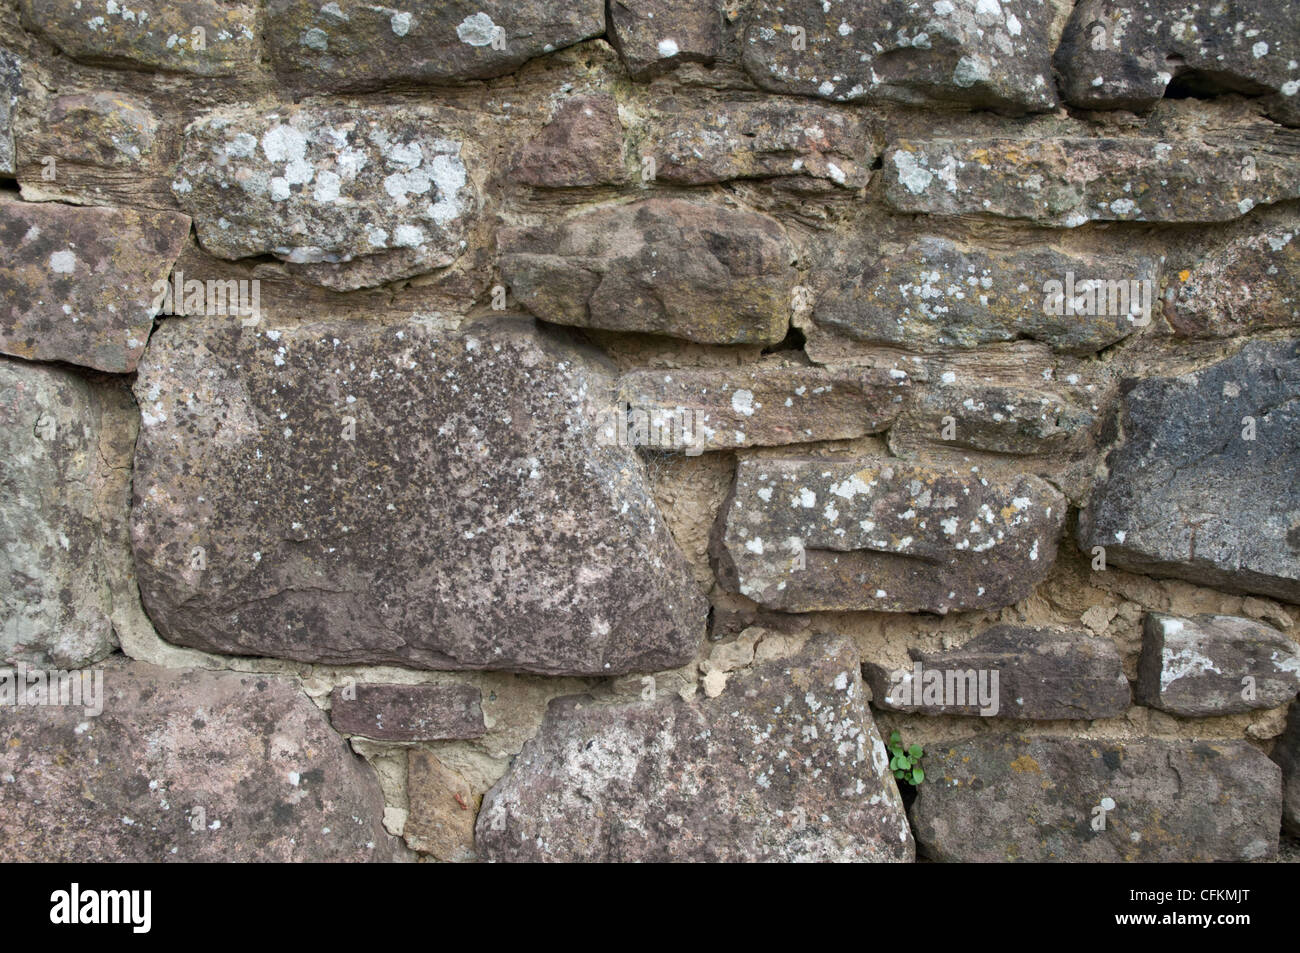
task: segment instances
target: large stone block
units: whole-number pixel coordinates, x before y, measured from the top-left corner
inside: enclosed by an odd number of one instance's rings
[[[725,690],[712,699],[698,693],[688,702],[674,695],[647,701],[602,705],[566,698],[551,704],[539,734],[525,745],[508,774],[485,796],[475,831],[480,857],[498,861],[912,861],[915,848],[897,788],[888,768],[888,755],[867,708],[856,653],[847,641],[818,637],[792,658],[764,658],[762,651],[750,670],[733,672]]]
[[[687,62],[711,63],[722,50],[722,16],[717,0],[612,0],[609,6],[609,38],[620,54],[631,75],[637,80],[647,80]]]
[[[135,387],[144,414],[134,478],[133,538],[144,602],[164,639],[209,651],[332,663],[393,663],[432,669],[499,669],[550,674],[610,675],[675,667],[693,657],[708,609],[652,500],[634,449],[600,444],[595,427],[612,394],[613,380],[593,357],[548,340],[530,322],[505,319],[452,335],[413,322],[389,326],[337,320],[280,329],[243,329],[233,320],[168,321],[152,338]]]
[[[1207,255],[1192,268],[1179,272],[1173,304],[1166,311],[1173,326],[1180,334],[1192,337],[1227,337],[1284,327],[1300,327],[1300,239],[1300,221],[1293,220],[1288,223],[1270,226],[1233,239]]]

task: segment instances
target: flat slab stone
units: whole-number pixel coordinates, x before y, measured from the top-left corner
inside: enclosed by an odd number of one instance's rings
[[[624,427],[607,428],[609,438],[639,446],[692,453],[760,445],[767,446],[853,438],[885,430],[900,411],[903,391],[911,382],[905,373],[860,368],[778,367],[751,366],[744,368],[637,370],[619,377],[618,405],[628,414]]]
[[[1295,480],[1300,454],[1300,342],[1259,342],[1249,343],[1231,357],[1191,374],[1130,381],[1119,411],[1124,441],[1107,457],[1108,476],[1097,485],[1090,505],[1081,512],[1079,539],[1085,553],[1104,545],[1108,564],[1138,572],[1183,579],[1233,592],[1257,593],[1300,603],[1300,481]]]
[[[1215,222],[1237,219],[1255,207],[1300,197],[1300,170],[1289,154],[1296,144],[1282,141],[1276,148],[1232,142],[1164,141],[1148,138],[1069,138],[901,140],[887,151],[883,160],[886,201],[898,211],[944,215],[983,214],[1071,228],[1092,221]],[[1241,172],[1249,164],[1250,176]]]
[[[952,610],[1007,606],[1027,597],[1052,568],[1066,509],[1064,496],[1040,478],[1029,475],[1006,478],[985,477],[976,470],[939,469],[881,457],[853,459],[746,459],[739,461],[731,496],[717,527],[711,549],[720,584],[770,608],[796,612],[850,610],[946,612]]]
[[[1128,0],[1120,4],[1099,0],[1082,0],[1074,9],[1054,58],[1066,101],[1082,108],[1139,110],[1149,108],[1168,94],[1172,83],[1199,96],[1231,91],[1263,97],[1273,118],[1294,125],[1300,123],[1300,12],[1292,2],[1261,4],[1212,4],[1191,6],[1175,0]]]
[[[330,728],[323,713],[289,680],[269,676],[168,669],[117,659],[100,669],[102,714],[89,714],[84,706],[0,707],[0,854],[6,858],[81,863],[130,862],[349,862],[401,860],[406,851],[382,829],[383,798],[375,775]]]
[[[928,236],[913,242],[904,252],[872,261],[819,296],[813,315],[817,328],[866,345],[893,345],[915,350],[971,349],[992,343],[1028,338],[1050,344],[1057,352],[1091,354],[1120,340],[1152,321],[1152,309],[1160,309],[1160,259],[1122,251],[1105,257],[1069,254],[1046,246],[1006,252],[967,249],[944,237]]]
[[[267,43],[274,68],[285,78],[320,87],[343,88],[372,87],[401,80],[446,84],[489,78],[508,74],[530,59],[605,33],[605,9],[602,0],[531,0],[526,4],[505,0],[406,0],[398,9],[355,0],[321,4],[313,0],[267,0]]]
[[[676,667],[693,657],[708,609],[648,492],[643,466],[632,448],[599,445],[595,427],[614,382],[594,356],[549,341],[529,321],[504,319],[452,334],[412,322],[387,327],[341,319],[286,328],[243,328],[226,318],[166,322],[152,338],[135,387],[144,419],[135,462],[132,529],[141,593],[160,635],[175,643],[226,654],[257,655],[326,663],[390,663],[430,669],[494,669],[551,674],[611,675]]]
[[[1232,240],[1209,254],[1193,268],[1179,272],[1173,307],[1165,310],[1170,322],[1180,334],[1192,337],[1229,337],[1281,327],[1300,327],[1300,220],[1265,228]]]
[[[24,202],[0,199],[0,242],[7,251],[0,265],[0,352],[31,360],[63,361],[113,373],[133,372],[151,332],[161,282],[165,282],[189,234],[190,218],[176,213]]]
[[[959,715],[1031,720],[1093,719],[1119,717],[1128,709],[1132,696],[1115,643],[1080,630],[999,624],[952,650],[931,652],[909,650],[914,665],[901,669],[870,663],[863,669],[872,689],[872,703],[877,708],[934,715]]]
[[[1284,706],[1300,692],[1300,646],[1270,626],[1248,619],[1221,615],[1202,615],[1187,619],[1149,612],[1144,619],[1142,655],[1139,668],[1138,697],[1142,704],[1182,716],[1200,717],[1230,714]]]
[[[795,255],[780,225],[770,217],[757,213],[675,199],[654,198],[627,205],[597,207],[552,226],[502,228],[498,235],[501,273],[514,297],[535,316],[557,324],[666,335],[704,344],[776,343],[786,337],[796,276],[791,264]]]
[[[939,102],[958,103],[1013,112],[1040,111],[1053,108],[1056,101],[1051,65],[1051,5],[1030,0],[1008,0],[999,4],[968,0],[918,5],[901,0],[857,0],[831,3],[820,0],[761,0],[753,5],[744,39],[744,66],[756,83],[769,90],[818,96],[839,101],[885,100],[917,104]]]
[[[961,863],[1031,862],[1235,862],[1269,860],[1276,856],[1281,808],[1281,771],[1262,752],[1243,741],[1082,739],[1005,734],[985,736],[949,745],[927,744],[924,765],[927,776],[911,809],[921,852],[936,861]],[[1094,829],[1104,813],[1104,829]]]
[[[207,76],[226,76],[256,71],[260,55],[259,4],[205,0],[133,0],[128,4],[106,3],[101,10],[79,0],[20,0],[23,27],[45,38],[73,59],[143,70],[155,70]]]
[[[475,831],[479,856],[492,861],[614,862],[703,861],[912,861],[915,850],[898,791],[888,767],[888,755],[866,706],[857,655],[846,639],[814,638],[797,656],[757,660],[749,671],[733,672],[724,691],[713,699],[697,693],[689,702],[672,695],[649,701],[597,706],[575,698],[553,701],[538,735],[527,743],[504,778],[485,795]]]
[[[609,37],[634,80],[646,80],[669,71],[686,62],[711,63],[722,51],[722,17],[715,0],[613,0],[609,7]]]
[[[426,741],[476,738],[485,733],[480,690],[469,686],[384,684],[361,683],[335,689],[331,694],[330,719],[336,730],[348,735],[358,735],[377,740],[402,741]]]
[[[352,290],[449,266],[463,251],[466,232],[479,209],[478,193],[469,178],[463,136],[450,112],[433,107],[402,105],[359,108],[285,106],[272,112],[234,109],[211,113],[187,127],[180,167],[172,188],[179,202],[192,215],[203,250],[220,258],[233,259],[268,254],[301,266],[304,277],[337,290]]]

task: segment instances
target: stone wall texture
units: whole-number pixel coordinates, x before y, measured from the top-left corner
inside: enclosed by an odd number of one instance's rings
[[[391,7],[353,0],[0,0],[0,860],[257,861],[1275,861],[1300,857],[1300,4],[1094,0],[409,0]]]

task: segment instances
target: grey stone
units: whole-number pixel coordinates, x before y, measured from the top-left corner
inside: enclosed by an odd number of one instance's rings
[[[710,63],[720,54],[722,46],[722,16],[716,0],[611,0],[609,7],[609,37],[634,79],[646,80],[671,70],[686,62]]]
[[[1090,432],[1096,421],[1093,413],[1072,401],[1064,394],[1028,386],[976,385],[955,382],[937,387],[919,388],[890,434],[891,450],[897,453],[920,437],[933,445],[1015,455],[1050,454],[1060,455],[1076,448]]]
[[[1283,783],[1283,829],[1294,836],[1300,836],[1300,702],[1293,702],[1289,710],[1286,729],[1276,742],[1272,758],[1282,768]]]
[[[793,612],[851,610],[939,612],[1005,606],[1027,597],[1052,568],[1067,507],[1063,495],[1037,476],[986,477],[977,469],[936,468],[882,457],[851,459],[746,459],[739,461],[731,496],[715,529],[712,552],[720,584],[770,608]]]
[[[102,714],[73,706],[0,707],[0,739],[0,855],[9,861],[104,862],[288,862],[389,861],[404,858],[405,850],[382,829],[383,799],[374,773],[348,750],[317,707],[289,680],[270,676],[169,669],[116,659],[102,667]]]
[[[477,688],[459,685],[418,685],[361,683],[335,689],[331,694],[331,721],[335,729],[345,734],[390,741],[425,741],[476,738],[486,732],[481,705],[481,694]]]
[[[911,809],[921,853],[937,861],[973,863],[1006,862],[1234,862],[1268,860],[1276,856],[1281,808],[1280,771],[1262,752],[1242,741],[1084,739],[1003,734],[986,735],[954,744],[927,744],[924,765],[927,776]]]
[[[648,701],[595,706],[573,698],[552,702],[538,735],[526,744],[507,775],[486,794],[475,829],[479,856],[493,861],[912,861],[914,846],[898,791],[888,768],[888,756],[866,706],[857,654],[846,640],[819,637],[793,657],[761,660],[745,671],[732,673],[725,689],[714,699],[697,693],[689,702],[673,695]]]
[[[1132,697],[1115,643],[1080,630],[999,624],[952,650],[929,652],[909,649],[914,666],[902,670],[872,663],[864,667],[876,708],[936,715],[964,715],[1029,720],[1093,719],[1119,717],[1128,709]],[[949,684],[961,690],[961,696],[947,694]],[[929,694],[938,683],[946,686],[937,694]],[[982,705],[977,693],[983,689],[986,696]],[[966,673],[974,673],[976,681],[971,683]]]
[[[1198,717],[1223,715],[1284,706],[1300,692],[1300,645],[1269,626],[1248,619],[1221,615],[1201,615],[1189,619],[1149,612],[1144,621],[1142,654],[1139,669],[1138,696],[1142,704],[1181,716]]]
[[[29,203],[0,198],[0,240],[7,252],[0,266],[0,352],[32,360],[60,360],[110,372],[133,372],[149,337],[158,308],[160,282],[165,282],[189,234],[190,218],[176,213],[75,206],[57,203]]]
[[[313,265],[302,272],[309,279],[341,291],[369,286],[445,267],[461,256],[469,227],[479,209],[479,197],[469,177],[464,137],[453,114],[436,107],[403,105],[356,108],[283,106],[272,112],[232,109],[209,114],[187,127],[179,172],[172,188],[180,204],[193,215],[200,242],[207,253],[229,260],[268,253],[291,263]]]
[[[1124,440],[1107,456],[1107,472],[1080,518],[1079,541],[1085,552],[1103,545],[1108,564],[1153,575],[1179,578],[1233,592],[1255,593],[1300,603],[1300,481],[1295,480],[1300,452],[1300,342],[1250,342],[1232,356],[1193,373],[1128,382],[1118,415]]]
[[[13,110],[17,103],[22,87],[21,64],[17,57],[7,49],[0,47],[0,174],[12,176],[16,170],[16,157],[13,130]]]
[[[1166,309],[1171,324],[1180,334],[1192,337],[1229,337],[1281,327],[1300,327],[1300,240],[1300,223],[1294,221],[1270,226],[1233,239],[1210,253],[1192,268],[1179,273],[1173,307]]]
[[[628,205],[597,207],[552,226],[503,228],[498,235],[501,273],[514,297],[537,317],[558,324],[665,335],[702,343],[776,343],[783,339],[789,324],[796,274],[791,265],[794,253],[779,223],[758,213],[676,199],[652,198]]]
[[[77,162],[101,168],[137,168],[143,158],[151,154],[157,142],[159,123],[148,101],[117,91],[97,90],[60,96],[52,101],[43,125],[43,133],[59,145],[57,161]]]
[[[631,448],[599,445],[595,429],[614,382],[596,358],[543,337],[531,322],[505,319],[449,334],[416,322],[385,326],[344,318],[283,328],[245,328],[229,320],[195,318],[165,323],[153,336],[135,385],[144,420],[136,453],[132,533],[142,595],[161,636],[175,643],[216,652],[330,663],[391,663],[431,669],[495,669],[552,674],[611,675],[676,667],[693,657],[708,610],[648,491],[643,466]]]

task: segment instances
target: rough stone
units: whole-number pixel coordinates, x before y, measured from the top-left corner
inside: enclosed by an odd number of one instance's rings
[[[917,4],[902,0],[851,0],[833,3],[820,0],[759,0],[754,4],[744,39],[744,66],[759,86],[779,92],[813,95],[838,101],[886,100],[914,104],[945,102],[1017,112],[1049,110],[1057,104],[1051,69],[1052,5],[1034,0],[1005,0],[1001,4],[972,0],[956,0],[935,4]]]
[[[176,213],[75,206],[56,203],[31,203],[0,199],[0,242],[7,251],[0,265],[0,352],[33,360],[60,360],[110,372],[133,372],[148,340],[157,308],[158,282],[165,281],[189,234],[190,218]]]
[[[767,446],[854,438],[886,429],[899,412],[902,389],[910,383],[906,375],[869,369],[765,366],[758,365],[745,368],[637,370],[620,377],[618,405],[627,408],[626,434],[608,434],[636,445],[693,452],[763,445]]]
[[[1250,342],[1234,355],[1191,374],[1127,382],[1118,417],[1124,440],[1107,458],[1108,473],[1095,490],[1090,506],[1081,513],[1078,536],[1084,552],[1103,545],[1108,564],[1153,575],[1180,578],[1232,592],[1260,594],[1300,603],[1300,481],[1295,480],[1300,451],[1300,342]]]
[[[1278,739],[1272,755],[1273,759],[1282,769],[1283,781],[1283,828],[1293,836],[1300,836],[1300,702],[1293,702],[1289,710],[1286,729]]]
[[[867,261],[866,266],[819,297],[813,314],[816,325],[861,343],[899,346],[917,350],[968,349],[1026,337],[1049,344],[1056,350],[1074,354],[1093,353],[1116,342],[1150,322],[1152,305],[1159,306],[1160,260],[1122,251],[1104,257],[1072,254],[1046,247],[1003,252],[965,249],[950,240],[932,235],[914,242],[899,254]]]
[[[611,0],[609,7],[609,37],[635,80],[647,80],[671,70],[686,62],[712,63],[722,49],[722,19],[716,0]]]
[[[514,179],[530,186],[557,188],[620,184],[628,178],[623,156],[623,135],[616,102],[609,94],[574,96],[563,101],[548,124],[520,150],[512,174]]]
[[[386,327],[344,318],[282,329],[241,328],[237,322],[198,318],[164,324],[152,339],[135,384],[144,419],[136,454],[132,532],[142,595],[160,634],[171,642],[209,651],[329,663],[389,663],[432,669],[496,669],[552,674],[608,675],[673,668],[692,658],[704,626],[706,605],[651,498],[640,461],[631,448],[599,445],[595,427],[615,384],[595,358],[547,339],[530,322],[504,318],[453,335],[414,321]]]
[[[1266,4],[1211,4],[1190,6],[1174,0],[1083,0],[1074,9],[1055,57],[1065,101],[1082,108],[1142,110],[1152,107],[1174,87],[1202,97],[1228,91],[1265,97],[1271,115],[1281,121],[1300,125],[1300,9],[1292,0]]]
[[[469,686],[385,684],[361,683],[335,689],[331,695],[331,721],[335,729],[346,734],[387,741],[425,741],[476,738],[485,733],[480,690]]]
[[[935,388],[919,388],[890,434],[891,449],[897,454],[916,437],[924,437],[936,445],[1015,455],[1052,454],[1059,456],[1075,448],[1091,431],[1097,420],[1092,413],[1059,393],[1025,386],[976,385],[956,383]]]
[[[1280,770],[1262,752],[1242,741],[1083,739],[990,734],[950,745],[926,745],[925,781],[911,810],[921,852],[934,860],[949,862],[1234,862],[1268,860],[1276,856],[1281,808]],[[1094,829],[1104,809],[1104,829]]]
[[[999,625],[983,632],[957,649],[932,652],[908,650],[914,663],[919,663],[921,681],[916,680],[917,665],[903,671],[872,663],[864,667],[876,708],[936,715],[966,715],[1028,720],[1096,719],[1118,717],[1128,709],[1132,696],[1115,643],[1083,631],[1059,628]],[[929,695],[926,673],[936,671],[946,680],[948,672],[984,674],[983,684],[991,691],[991,704],[980,705],[975,689],[981,682],[955,681],[965,696]]]
[[[1194,337],[1228,337],[1282,327],[1300,327],[1300,240],[1300,223],[1273,226],[1233,240],[1209,254],[1193,268],[1180,272],[1173,308],[1166,309],[1172,325],[1181,334]]]
[[[900,142],[884,153],[885,198],[897,211],[948,215],[983,214],[1073,228],[1091,221],[1216,222],[1236,219],[1255,207],[1300,197],[1300,168],[1283,148],[1252,147],[1240,141],[1214,143],[1191,140],[1170,142],[1136,138],[960,139]]]
[[[485,796],[475,832],[480,856],[494,861],[912,861],[914,846],[898,791],[888,769],[888,756],[866,706],[857,654],[846,640],[819,637],[796,656],[757,662],[747,671],[733,673],[723,693],[713,700],[697,694],[689,702],[675,696],[623,704],[593,705],[571,698],[551,703],[539,734],[525,745],[508,774]]]
[[[1158,613],[1147,613],[1143,629],[1143,645],[1137,689],[1140,703],[1177,715],[1195,717],[1224,715],[1284,706],[1300,692],[1300,646],[1275,629],[1249,619],[1220,615],[1203,615],[1185,619]]]
[[[171,188],[182,206],[193,215],[199,239],[206,252],[228,260],[269,253],[287,262],[315,266],[302,271],[305,277],[338,290],[352,290],[449,266],[463,251],[466,232],[480,205],[476,189],[469,179],[463,137],[450,114],[437,108],[402,105],[359,108],[286,106],[271,112],[234,109],[207,115],[187,128],[179,173]]]
[[[366,88],[399,80],[443,84],[498,77],[512,71],[530,59],[605,33],[605,22],[602,0],[531,0],[527,4],[505,0],[409,0],[396,9],[357,0],[340,0],[322,5],[314,0],[267,0],[267,43],[275,70],[285,78],[327,88]]]
[[[1013,478],[984,477],[977,469],[940,469],[879,457],[854,459],[746,459],[739,461],[731,497],[716,528],[712,551],[720,584],[770,608],[792,611],[870,610],[900,612],[990,608],[1011,605],[1029,595],[1052,568],[1067,507],[1063,495],[1038,477],[1023,474]]]
[[[102,11],[83,6],[82,0],[19,0],[24,27],[44,37],[73,59],[139,69],[193,74],[201,76],[226,76],[256,71],[259,59],[258,22],[259,4],[217,0],[134,0],[129,4],[107,3]]]
[[[59,160],[76,162],[107,168],[134,168],[154,149],[159,125],[147,102],[121,92],[100,90],[61,96],[52,101],[45,125],[45,133],[60,144]]]
[[[0,852],[5,858],[65,862],[285,862],[392,861],[405,853],[382,829],[383,798],[372,770],[350,753],[316,706],[290,681],[277,677],[162,668],[118,659],[102,667],[102,715],[80,707],[0,708]]]
[[[427,750],[415,748],[409,752],[407,789],[410,808],[404,831],[404,838],[411,848],[445,862],[462,862],[474,859],[474,825],[481,799],[463,777],[446,766]]]
[[[501,272],[514,297],[539,318],[558,324],[665,335],[702,343],[776,343],[783,339],[789,324],[796,274],[790,263],[795,255],[779,223],[766,215],[677,199],[656,198],[583,212],[555,226],[504,228],[499,234]]]
[[[16,155],[12,125],[13,111],[17,104],[19,94],[22,88],[21,66],[17,56],[0,46],[0,175],[14,176],[16,169],[15,159]]]
[[[699,185],[738,179],[784,177],[804,177],[850,189],[864,188],[871,177],[871,166],[883,149],[883,138],[865,117],[845,110],[802,103],[743,101],[715,104],[704,110],[670,100],[657,105],[644,130],[642,151],[655,159],[655,180],[690,185]]]

